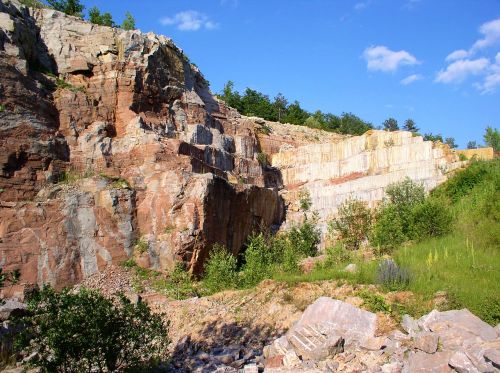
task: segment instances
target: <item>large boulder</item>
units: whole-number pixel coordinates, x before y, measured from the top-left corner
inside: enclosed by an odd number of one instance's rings
[[[306,327],[313,327],[321,324],[322,330],[329,335],[336,333],[344,338],[347,344],[354,342],[360,342],[375,335],[377,316],[373,313],[361,309],[345,302],[327,297],[320,297],[306,309],[299,320],[292,328],[289,333],[293,333],[298,332]]]

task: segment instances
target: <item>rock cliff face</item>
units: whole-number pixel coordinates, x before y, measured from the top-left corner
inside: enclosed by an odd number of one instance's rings
[[[76,282],[98,271],[108,264],[134,256],[141,265],[162,269],[170,268],[176,260],[182,260],[195,272],[199,272],[213,242],[222,243],[236,254],[240,251],[247,236],[253,230],[281,223],[284,205],[276,189],[266,187],[266,173],[254,156],[257,148],[257,139],[252,126],[239,125],[238,113],[217,102],[209,91],[205,79],[178,48],[166,37],[93,25],[52,10],[29,10],[15,3],[1,2],[0,6],[0,66],[2,111],[0,115],[0,191],[0,261],[5,268],[21,268],[22,281],[37,283],[48,282],[60,286]],[[136,240],[147,243],[145,252],[133,252]]]
[[[236,254],[240,252],[248,234],[263,227],[280,226],[286,217],[286,226],[301,217],[296,211],[298,190],[307,188],[323,225],[344,198],[353,194],[373,204],[381,199],[386,185],[405,176],[424,181],[429,189],[444,180],[446,172],[456,157],[446,148],[439,147],[403,132],[393,133],[375,132],[352,138],[296,126],[268,123],[260,119],[243,117],[213,97],[203,76],[171,40],[163,36],[94,25],[52,10],[27,9],[15,1],[2,1],[0,6],[0,264],[7,269],[20,268],[23,282],[62,286],[80,281],[110,264],[134,257],[140,265],[160,269],[170,269],[176,261],[183,261],[195,274],[200,272],[213,244],[219,242]],[[142,250],[133,249],[139,240]]]

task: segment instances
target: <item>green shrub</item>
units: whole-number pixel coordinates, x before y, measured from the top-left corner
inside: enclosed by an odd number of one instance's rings
[[[102,15],[100,11],[97,7],[93,6],[89,11],[89,21],[92,23],[96,24],[110,27],[114,27],[114,22],[112,19],[112,15],[108,12],[102,13]]]
[[[275,261],[274,253],[269,249],[264,234],[260,233],[249,236],[247,243],[247,247],[244,254],[244,263],[242,269],[242,276],[241,280],[243,286],[248,287],[254,286],[264,279],[269,277],[272,272],[271,267]]]
[[[443,199],[433,198],[427,198],[425,201],[415,206],[412,212],[412,231],[414,238],[421,239],[428,237],[437,237],[449,232],[451,229],[453,217],[449,207]]]
[[[134,30],[136,27],[135,20],[131,13],[127,11],[125,14],[125,18],[123,22],[121,27],[125,30]]]
[[[215,244],[211,252],[205,267],[204,285],[211,294],[225,289],[233,288],[236,284],[237,276],[237,261],[234,255],[228,252],[225,247],[217,244]]]
[[[468,160],[467,156],[465,154],[461,153],[459,155],[459,159],[460,161],[464,161]]]
[[[20,277],[20,270],[16,269],[12,271],[5,272],[1,266],[0,268],[0,289],[4,287],[5,283],[16,284],[18,281]],[[1,299],[0,302],[1,304]]]
[[[403,180],[389,185],[386,190],[387,199],[388,203],[394,205],[403,225],[403,232],[408,236],[411,229],[411,225],[412,207],[424,201],[425,197],[425,191],[424,186],[420,183],[413,182],[408,176]]]
[[[121,263],[121,266],[125,268],[133,268],[137,266],[137,265],[134,259],[131,258],[126,260]]]
[[[144,367],[160,359],[165,358],[168,344],[168,324],[162,321],[161,315],[153,314],[145,303],[133,304],[121,294],[115,302],[92,290],[80,289],[76,294],[67,289],[59,293],[46,286],[41,292],[31,299],[28,306],[29,314],[24,320],[28,327],[20,339],[28,354],[36,352],[38,357],[31,364],[49,372],[66,372],[115,371],[132,370]]]
[[[295,273],[299,271],[299,262],[302,256],[300,254],[292,245],[286,245],[284,248],[282,257],[281,266],[282,271],[289,273]]]
[[[153,288],[171,298],[179,300],[196,296],[199,294],[196,290],[190,274],[185,269],[181,263],[176,263],[172,271],[169,273],[167,278],[161,277],[154,280],[152,284]]]
[[[403,223],[395,205],[388,204],[390,205],[382,205],[377,212],[370,236],[370,243],[377,248],[380,254],[391,252],[394,249],[406,241],[407,237],[403,231]]]
[[[140,237],[142,238],[137,239],[135,243],[134,248],[139,254],[142,254],[148,251],[149,249],[149,243],[145,237]]]
[[[343,245],[339,244],[334,246],[326,248],[326,252],[327,258],[325,263],[327,266],[336,265],[352,261],[353,257],[352,252],[353,251],[347,250]]]
[[[337,218],[330,222],[329,227],[330,233],[337,234],[337,237],[348,249],[355,250],[359,249],[361,244],[367,237],[370,229],[371,221],[371,215],[370,211],[363,202],[355,199],[348,199],[340,205]]]
[[[499,168],[500,162],[496,161],[490,163],[482,161],[474,161],[466,168],[458,172],[444,184],[436,189],[432,194],[435,195],[443,195],[449,198],[454,202],[458,201],[462,197],[466,195],[477,185],[483,181],[490,173],[491,175],[490,168]]]
[[[20,2],[21,4],[31,8],[41,9],[47,6],[40,1],[38,0],[21,0]]]
[[[317,246],[320,242],[320,232],[316,226],[316,216],[312,219],[305,218],[301,225],[292,227],[286,234],[288,242],[300,256],[304,256],[304,257],[317,255]]]
[[[363,305],[367,308],[372,312],[378,312],[391,313],[392,310],[390,305],[385,301],[384,297],[378,294],[371,292],[367,290],[361,290],[356,295],[363,299]]]
[[[493,326],[500,324],[500,299],[495,296],[491,296],[485,299],[484,299],[481,305],[480,309],[480,313],[479,315],[484,321]]]
[[[57,88],[63,89],[67,89],[74,93],[79,92],[85,92],[85,87],[83,86],[75,86],[67,82],[62,78],[56,78],[56,84]]]
[[[257,159],[261,166],[266,167],[268,164],[267,155],[265,153],[261,152],[260,152],[258,153],[257,154]]]
[[[304,212],[310,211],[309,210],[312,205],[312,202],[309,191],[306,189],[301,189],[299,192],[299,199],[300,209]]]

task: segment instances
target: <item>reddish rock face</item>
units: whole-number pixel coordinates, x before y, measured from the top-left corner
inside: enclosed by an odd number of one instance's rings
[[[203,76],[167,37],[97,26],[52,10],[29,10],[14,1],[9,5],[0,2],[0,25],[4,33],[0,40],[0,99],[3,106],[0,115],[0,259],[4,269],[20,268],[21,282],[41,284],[47,282],[59,287],[75,283],[101,270],[110,263],[118,263],[132,257],[145,266],[161,269],[171,268],[175,261],[182,261],[195,273],[201,272],[209,251],[215,242],[223,244],[233,253],[238,254],[251,231],[282,222],[283,206],[277,190],[266,188],[266,180],[271,178],[256,159],[257,141],[252,123],[239,124],[239,113],[226,107],[213,97]],[[146,250],[140,253],[134,252],[136,240],[146,243]]]

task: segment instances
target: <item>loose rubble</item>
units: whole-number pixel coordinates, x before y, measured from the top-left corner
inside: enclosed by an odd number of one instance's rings
[[[465,309],[440,312],[435,310],[415,321],[408,315],[403,316],[402,327],[407,333],[395,330],[387,335],[375,336],[375,327],[377,315],[357,308],[342,301],[321,297],[306,309],[299,321],[285,334],[263,349],[266,359],[264,372],[324,372],[337,371],[396,372],[494,372],[500,369],[500,336],[496,330]],[[295,359],[287,358],[294,355]]]

